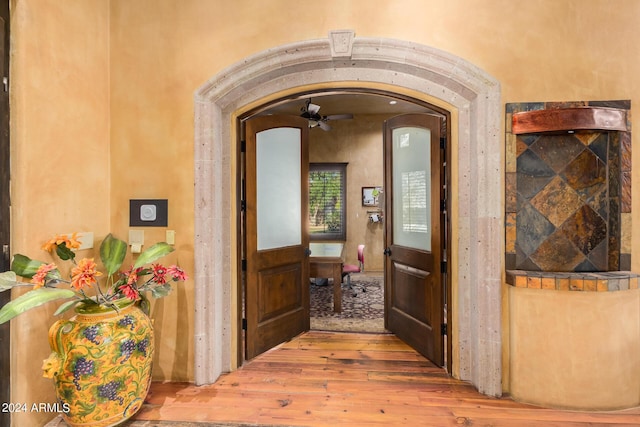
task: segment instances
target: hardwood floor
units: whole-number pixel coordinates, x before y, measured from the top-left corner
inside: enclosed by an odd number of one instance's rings
[[[640,426],[640,408],[625,411],[593,413],[551,410],[518,403],[507,398],[497,399],[481,395],[469,384],[453,379],[392,335],[325,332],[312,331],[304,334],[257,357],[238,370],[223,376],[213,385],[197,387],[186,383],[154,383],[146,403],[130,425],[190,425],[194,422],[206,425],[351,426],[386,426],[399,425],[422,426],[593,426],[597,425]]]

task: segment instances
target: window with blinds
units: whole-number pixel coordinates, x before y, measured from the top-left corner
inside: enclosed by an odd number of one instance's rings
[[[427,186],[427,171],[417,171],[403,172],[401,177],[402,183],[402,223],[403,231],[408,232],[413,232],[428,233],[428,224],[430,215],[429,190]]]
[[[347,163],[311,163],[309,169],[309,227],[311,240],[346,240],[346,171]]]

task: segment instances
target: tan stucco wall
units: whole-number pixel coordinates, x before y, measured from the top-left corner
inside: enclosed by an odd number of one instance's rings
[[[54,234],[77,231],[93,231],[98,239],[109,232],[110,212],[111,165],[109,151],[109,2],[105,0],[87,1],[29,1],[13,0],[11,4],[12,47],[11,66],[11,146],[12,250],[46,261],[52,259],[39,247]],[[41,363],[49,354],[47,334],[56,305],[52,304],[32,313],[26,314],[12,322],[11,401],[28,404],[55,402],[52,380],[42,378]],[[55,414],[47,413],[14,414],[13,423],[18,426],[40,426]]]
[[[176,230],[176,244],[179,254],[173,259],[193,274],[194,209],[193,182],[193,93],[204,82],[228,66],[265,49],[307,39],[326,38],[330,29],[353,28],[357,37],[381,37],[411,41],[444,50],[477,65],[500,81],[503,102],[630,99],[634,106],[640,101],[640,57],[636,55],[635,42],[640,39],[640,29],[637,25],[640,3],[635,0],[590,0],[544,0],[536,2],[441,0],[327,0],[319,8],[294,0],[251,1],[193,0],[13,0],[12,106],[13,250],[33,254],[52,233],[79,230],[94,231],[99,238],[109,230],[126,237],[129,198],[169,198],[169,228]],[[154,375],[156,379],[191,380],[193,369],[193,285],[189,282],[153,308],[159,340]],[[46,334],[52,308],[13,323],[12,348],[30,357],[15,358],[12,371],[14,399],[53,401],[50,384],[38,377],[41,360],[47,356]],[[640,173],[636,170],[633,177],[634,211],[640,209]],[[164,229],[146,229],[148,242],[164,239]],[[634,164],[640,164],[640,150],[634,150]],[[635,254],[640,250],[640,239],[633,240]],[[632,123],[638,129],[640,114],[635,114]],[[638,257],[633,260],[634,271],[640,270]],[[16,425],[35,425],[28,420]],[[53,172],[51,164],[63,165]]]
[[[640,359],[636,356],[640,351],[640,293],[639,289],[613,292],[582,292],[530,289],[510,287],[509,291],[510,309],[510,392],[515,399],[540,406],[582,410],[607,410],[633,407],[640,405]]]

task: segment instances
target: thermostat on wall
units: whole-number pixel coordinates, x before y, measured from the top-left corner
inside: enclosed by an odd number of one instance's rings
[[[157,216],[157,208],[155,204],[145,204],[140,207],[140,220],[145,222],[154,221],[156,220]]]
[[[130,202],[130,226],[166,227],[168,224],[168,199],[148,199],[144,200],[140,199],[132,199]]]

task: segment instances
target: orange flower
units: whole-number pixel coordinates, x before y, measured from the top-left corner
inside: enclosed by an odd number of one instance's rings
[[[51,271],[57,269],[56,263],[51,263],[49,264],[42,264],[32,278],[30,282],[34,284],[34,290],[44,286],[47,274]]]
[[[77,238],[77,233],[74,232],[69,238],[66,234],[61,235],[57,235],[52,239],[45,243],[42,247],[42,249],[48,252],[52,252],[55,247],[64,243],[68,249],[76,249],[80,247],[80,242]]]
[[[102,275],[102,273],[98,271],[95,263],[93,258],[89,259],[88,258],[84,258],[80,260],[77,266],[73,268],[71,272],[72,276],[71,286],[72,286],[76,289],[81,289],[85,287],[96,283],[97,281],[96,277]]]

